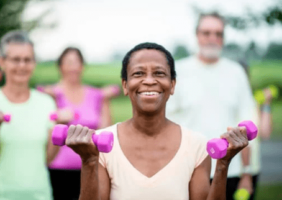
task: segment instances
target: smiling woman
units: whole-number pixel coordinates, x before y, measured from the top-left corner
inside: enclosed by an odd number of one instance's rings
[[[227,155],[223,158],[218,160],[214,179],[210,188],[210,174],[211,162],[206,151],[206,140],[202,135],[191,132],[167,119],[165,115],[166,103],[174,91],[176,80],[176,75],[174,67],[174,61],[170,53],[163,47],[154,43],[145,43],[138,45],[128,52],[123,61],[122,73],[122,82],[124,94],[130,97],[133,111],[133,117],[126,121],[98,131],[94,134],[99,134],[105,130],[113,133],[115,142],[112,150],[109,154],[98,152],[91,138],[94,131],[80,125],[70,126],[67,137],[66,144],[76,152],[82,158],[81,185],[80,200],[98,199],[103,200],[135,200],[139,199],[156,200],[169,200],[173,199],[180,200],[188,199],[197,200],[220,200],[225,199],[226,178],[229,164],[234,155],[238,153],[247,143],[246,135],[240,133],[239,128],[231,128],[223,137],[227,137],[230,144]],[[236,144],[236,140],[240,141],[241,145]]]
[[[33,47],[32,43],[24,32],[13,31],[8,33],[2,38],[0,47],[1,51],[0,64],[5,73],[6,82],[0,90],[0,160],[0,197],[5,199],[16,200],[24,199],[35,200],[52,200],[48,172],[45,166],[50,155],[50,150],[47,146],[49,137],[48,133],[54,124],[49,121],[49,114],[56,110],[55,102],[47,95],[38,92],[29,88],[28,83],[35,67],[35,63]],[[11,113],[11,121],[8,123],[4,123],[3,113]]]

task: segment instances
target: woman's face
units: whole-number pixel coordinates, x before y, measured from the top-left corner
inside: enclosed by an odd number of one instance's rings
[[[175,80],[171,80],[170,68],[168,64],[166,59],[165,54],[157,50],[152,50],[144,49],[133,53],[130,59],[129,63],[127,67],[127,81],[123,80],[123,86],[124,94],[129,96],[132,102],[133,110],[137,110],[137,112],[150,113],[155,113],[165,111],[166,102],[171,94],[174,92]]]
[[[0,63],[5,73],[6,77],[6,82],[9,82],[17,84],[24,84],[24,85],[28,84],[30,78],[31,78],[35,65],[34,54],[32,45],[28,44],[14,43],[12,43],[7,45],[6,53],[5,57],[1,58]]]
[[[77,52],[75,51],[69,51],[63,58],[61,64],[60,69],[61,67],[61,71],[63,78],[68,80],[71,82],[79,82],[82,74],[83,68],[83,64]]]

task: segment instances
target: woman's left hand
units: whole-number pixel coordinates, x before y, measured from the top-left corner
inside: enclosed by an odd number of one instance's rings
[[[248,140],[247,136],[246,129],[245,127],[235,127],[237,128],[228,127],[227,130],[227,132],[220,136],[223,138],[227,140],[229,144],[226,156],[218,160],[224,163],[228,164],[230,163],[232,158],[239,152],[248,145]]]
[[[120,94],[120,90],[119,86],[115,85],[112,85],[104,87],[103,86],[102,90],[104,98],[109,99],[119,95]]]
[[[272,96],[270,88],[267,88],[263,90],[265,98],[265,104],[270,104],[272,100],[273,96]]]

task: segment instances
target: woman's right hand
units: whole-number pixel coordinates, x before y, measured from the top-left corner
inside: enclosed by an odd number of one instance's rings
[[[87,164],[92,162],[97,163],[97,162],[99,158],[99,152],[92,140],[92,135],[95,134],[95,130],[90,129],[86,127],[84,127],[80,125],[71,125],[68,130],[68,133],[66,141],[66,145],[75,151],[81,157],[82,161],[82,163]]]
[[[57,122],[59,124],[67,124],[72,121],[74,120],[74,113],[71,109],[67,108],[62,108],[64,109],[59,109],[57,112],[58,117]]]
[[[265,100],[265,104],[270,104],[272,100],[273,96],[272,96],[270,88],[266,88],[262,91],[264,92]]]

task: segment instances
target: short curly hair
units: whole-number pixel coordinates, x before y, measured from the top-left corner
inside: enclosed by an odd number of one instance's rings
[[[127,80],[127,68],[131,57],[133,53],[143,49],[150,49],[157,50],[165,54],[169,67],[170,67],[171,79],[174,80],[176,79],[176,75],[175,66],[174,60],[170,52],[160,45],[155,43],[145,42],[147,43],[142,43],[137,45],[126,54],[122,62],[121,78],[125,80]]]

